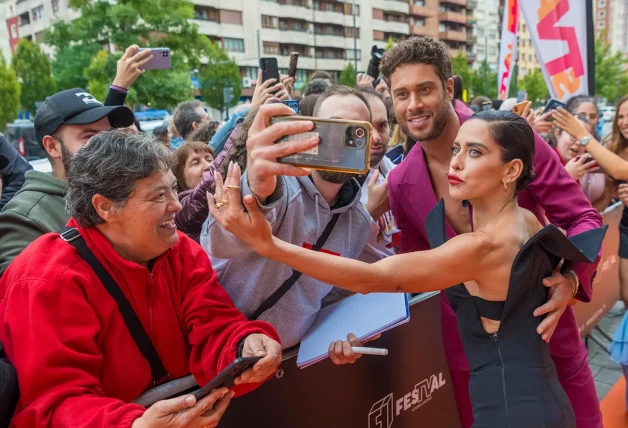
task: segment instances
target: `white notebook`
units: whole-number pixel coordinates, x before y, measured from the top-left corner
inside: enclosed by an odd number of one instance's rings
[[[360,341],[369,338],[398,326],[409,321],[410,317],[407,293],[372,293],[366,295],[356,294],[341,300],[321,310],[312,326],[301,341],[297,362],[298,367],[303,368],[327,358],[330,343],[337,340],[346,340],[348,334],[353,332]]]

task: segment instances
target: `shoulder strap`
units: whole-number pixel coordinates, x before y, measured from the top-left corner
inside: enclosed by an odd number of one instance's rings
[[[290,289],[302,275],[302,273],[293,269],[291,276],[287,279],[284,282],[271,296],[266,299],[250,317],[251,320],[256,320],[262,314],[276,304]],[[312,248],[313,251],[318,251],[322,248],[332,231],[339,218],[340,214],[336,213],[332,217],[323,232],[318,239],[316,243]]]
[[[123,317],[124,321],[140,351],[149,363],[153,380],[155,386],[171,379],[166,371],[156,350],[131,305],[115,281],[89,248],[84,239],[76,228],[65,227],[60,234],[60,238],[76,248],[77,252],[88,264],[94,271],[102,283],[104,287],[117,303],[119,311]]]

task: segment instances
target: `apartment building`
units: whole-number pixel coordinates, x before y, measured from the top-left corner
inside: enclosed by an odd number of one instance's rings
[[[540,70],[540,66],[538,62],[528,29],[528,27],[521,12],[520,11],[518,22],[518,78],[522,78],[527,74],[532,73],[536,70]]]
[[[12,55],[12,44],[17,38],[17,19],[8,19],[15,16],[15,0],[0,0],[0,53],[7,62],[10,62]]]
[[[471,63],[476,59],[473,47],[475,41],[473,11],[478,3],[474,0],[239,0],[193,0],[195,15],[192,21],[199,26],[199,32],[222,46],[241,68],[245,96],[252,92],[251,85],[257,77],[258,58],[262,56],[277,57],[280,70],[287,71],[290,52],[300,52],[296,89],[303,86],[314,70],[326,70],[336,79],[347,63],[357,61],[358,71],[366,70],[370,57],[371,48],[375,43],[382,48],[390,38],[396,41],[415,35],[435,37],[445,41],[453,51],[463,50]],[[78,16],[76,11],[69,9],[68,0],[13,0],[15,4],[14,14],[5,18],[17,22],[18,38],[26,38],[42,43],[43,31],[56,19],[72,20]]]
[[[628,2],[625,0],[594,0],[594,25],[596,38],[602,38],[603,41],[611,46],[611,52],[614,53],[620,52],[628,55]]]
[[[503,6],[504,0],[478,0],[476,8],[473,13],[473,23],[476,29],[475,35],[477,40],[473,47],[473,52],[475,56],[475,68],[478,69],[482,63],[486,60],[491,70],[497,70],[499,53],[501,25],[500,10]]]

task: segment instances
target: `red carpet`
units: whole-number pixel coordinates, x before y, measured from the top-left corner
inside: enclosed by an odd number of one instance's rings
[[[628,428],[628,413],[626,409],[626,382],[623,375],[604,398],[601,403],[601,409],[603,417],[604,428]]]

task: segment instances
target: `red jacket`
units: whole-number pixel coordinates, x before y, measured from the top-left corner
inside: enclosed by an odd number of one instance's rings
[[[93,271],[70,244],[61,241],[57,234],[46,234],[32,243],[14,260],[0,280],[0,338],[6,349],[8,357],[17,370],[21,395],[11,426],[20,427],[129,427],[144,411],[143,407],[129,403],[152,385],[150,368],[131,336],[113,299],[107,292]],[[79,229],[89,247],[122,289],[152,341],[166,369],[173,379],[192,373],[200,385],[204,385],[235,358],[237,344],[250,333],[263,333],[279,341],[276,330],[268,323],[256,321],[250,322],[235,308],[230,298],[219,284],[207,256],[200,246],[181,233],[176,245],[156,260],[152,270],[121,258],[97,228]],[[248,392],[259,385],[236,386],[236,393]],[[70,219],[69,226],[78,227],[74,219]]]

